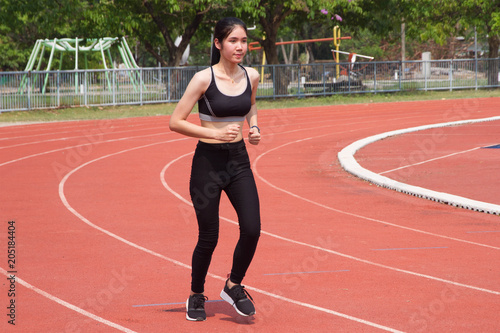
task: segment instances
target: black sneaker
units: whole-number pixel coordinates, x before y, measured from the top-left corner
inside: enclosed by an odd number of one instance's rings
[[[252,304],[253,299],[245,288],[241,285],[237,285],[230,289],[227,287],[227,280],[225,286],[221,292],[220,297],[234,307],[238,314],[245,316],[250,316],[256,314],[255,308],[253,302]]]
[[[202,294],[195,294],[190,296],[186,302],[186,319],[192,321],[206,321],[206,314],[204,306],[205,306],[205,301],[209,299]]]

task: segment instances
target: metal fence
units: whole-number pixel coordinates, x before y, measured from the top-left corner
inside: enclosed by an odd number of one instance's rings
[[[379,93],[418,90],[437,90],[476,89],[500,87],[500,59],[478,59],[454,60],[371,62],[306,64],[253,66],[262,75],[257,94],[258,98],[298,97],[358,93]],[[181,97],[193,75],[205,67],[180,67],[178,68],[157,68],[62,71],[0,72],[0,112],[76,106],[96,106],[177,102]]]

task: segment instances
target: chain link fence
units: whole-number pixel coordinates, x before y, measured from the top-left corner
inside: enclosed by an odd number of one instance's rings
[[[256,98],[272,98],[318,96],[358,93],[380,93],[423,90],[444,90],[496,88],[500,87],[499,59],[485,59],[410,61],[335,63],[252,66],[262,75]],[[78,106],[97,106],[177,102],[181,97],[193,75],[204,67],[180,67],[178,68],[156,68],[67,71],[0,72],[0,112]]]

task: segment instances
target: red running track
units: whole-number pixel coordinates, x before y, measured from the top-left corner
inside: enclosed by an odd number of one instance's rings
[[[334,106],[279,110],[260,110],[259,122],[264,140],[258,147],[248,145],[262,203],[263,233],[255,259],[244,282],[256,302],[257,316],[246,318],[237,316],[229,305],[219,301],[218,295],[229,269],[238,231],[235,215],[225,197],[221,209],[221,233],[206,285],[208,320],[199,324],[185,320],[185,301],[189,291],[191,253],[196,241],[197,226],[187,192],[191,155],[197,141],[168,131],[168,117],[50,123],[0,128],[1,248],[5,249],[0,272],[15,270],[15,297],[7,296],[10,283],[5,276],[0,298],[5,314],[11,298],[15,300],[15,328],[7,323],[9,318],[4,314],[0,329],[21,332],[177,332],[207,331],[228,332],[398,332],[498,332],[500,303],[500,230],[499,217],[447,206],[374,186],[343,171],[337,160],[337,152],[354,141],[388,131],[455,120],[487,118],[498,115],[499,98]],[[460,154],[460,161],[441,159],[400,170],[391,176],[410,182],[498,204],[498,173],[490,171],[498,160],[498,150],[481,150]],[[415,159],[415,137],[427,134],[417,132],[375,143],[358,152],[361,165],[376,172],[385,172]],[[429,155],[443,156],[451,152],[500,141],[494,123],[451,128],[448,138],[429,150]],[[16,260],[14,268],[7,267],[8,221],[15,221]],[[479,159],[488,169],[477,168]]]

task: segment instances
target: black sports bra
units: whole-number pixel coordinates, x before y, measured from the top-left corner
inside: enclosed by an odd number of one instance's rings
[[[241,95],[233,96],[225,95],[219,90],[215,81],[215,77],[212,66],[211,69],[211,73],[212,73],[210,85],[198,102],[199,116],[201,120],[217,122],[234,121],[244,121],[246,116],[250,110],[251,106],[251,98],[252,92],[251,85],[248,74],[243,66],[239,65],[245,72],[247,80],[247,86],[245,90]]]

